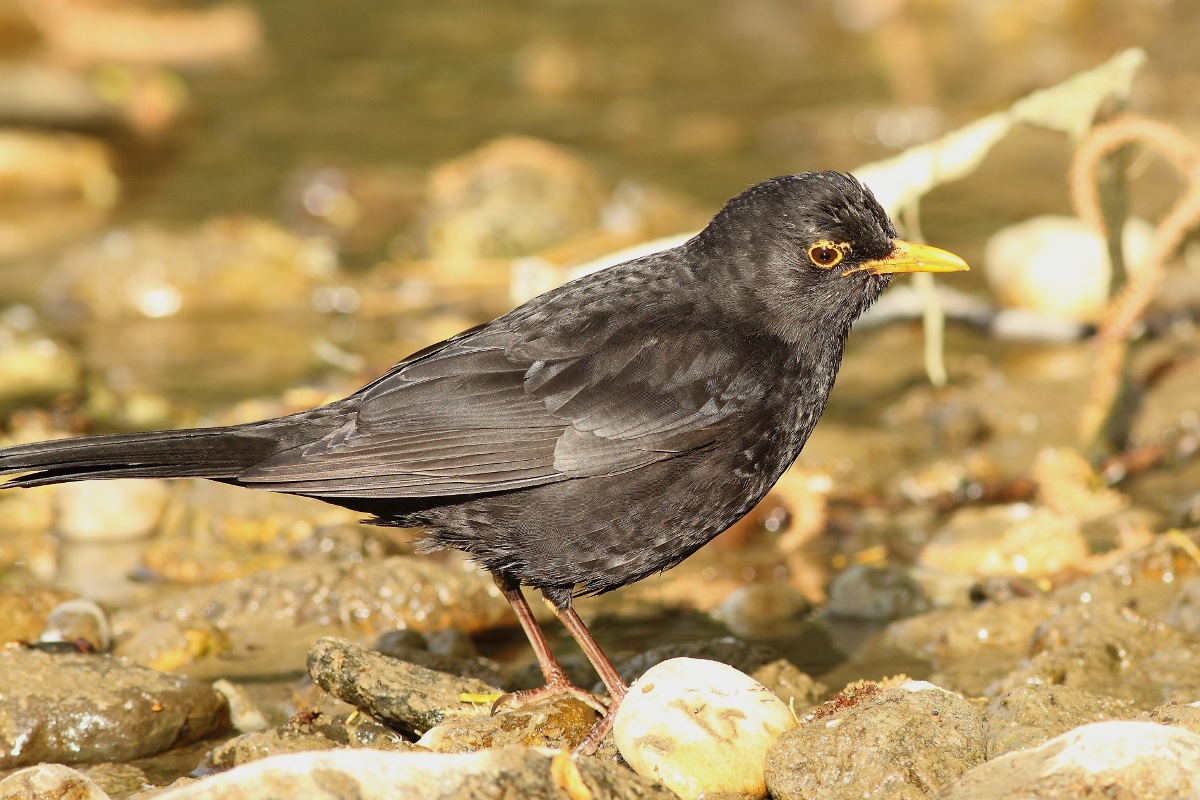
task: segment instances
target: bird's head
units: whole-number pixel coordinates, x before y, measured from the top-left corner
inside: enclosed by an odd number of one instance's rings
[[[867,188],[850,175],[834,172],[812,172],[778,177],[756,185],[729,201],[694,243],[714,256],[707,261],[718,265],[719,279],[743,290],[726,296],[745,310],[748,303],[768,318],[763,323],[793,342],[833,333],[844,338],[854,320],[870,306],[897,273],[967,271],[968,267],[961,258],[940,249],[901,240],[885,211]]]

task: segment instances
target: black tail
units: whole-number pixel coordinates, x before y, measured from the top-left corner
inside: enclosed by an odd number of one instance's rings
[[[0,474],[29,473],[1,484],[2,488],[29,487],[63,482],[94,479],[195,477],[228,480],[272,454],[280,445],[278,431],[268,423],[233,427],[103,435],[26,444],[0,450]]]

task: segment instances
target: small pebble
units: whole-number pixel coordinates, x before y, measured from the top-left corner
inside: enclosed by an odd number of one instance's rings
[[[92,600],[78,598],[59,603],[50,613],[38,641],[44,643],[64,642],[86,647],[93,651],[106,651],[112,646],[112,635],[111,628],[107,615],[102,608]]]
[[[619,752],[638,774],[657,779],[681,797],[689,800],[721,793],[736,794],[750,799],[768,796],[763,767],[766,751],[783,732],[797,726],[791,711],[770,690],[730,666],[718,662],[687,658],[674,658],[654,666],[632,685],[617,715],[614,731]]]

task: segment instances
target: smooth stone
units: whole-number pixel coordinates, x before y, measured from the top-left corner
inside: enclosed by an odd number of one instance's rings
[[[85,774],[61,764],[43,763],[14,772],[0,781],[0,800],[109,800],[109,795]]]
[[[780,734],[795,727],[796,721],[788,707],[766,687],[724,663],[690,658],[676,658],[655,665],[633,683],[617,714],[614,731],[619,752],[638,774],[658,780],[682,798],[693,799],[727,792],[749,798],[766,798],[767,788],[763,770],[764,755]]]
[[[1088,797],[1124,797],[1152,800],[1197,797],[1200,793],[1200,736],[1186,730],[1140,721],[1109,721],[1090,724],[1067,732],[1034,749],[1010,753],[970,770],[938,795],[939,800],[1064,800]]]
[[[979,714],[964,698],[928,683],[917,681],[881,691],[868,693],[859,701],[851,700],[831,714],[821,715],[782,735],[766,756],[766,780],[774,800],[839,800],[850,797],[891,798],[921,798],[929,796],[984,760],[983,722]]]
[[[57,529],[66,540],[74,542],[118,542],[143,538],[151,534],[162,517],[169,497],[166,482],[161,480],[118,479],[107,481],[82,481],[58,486],[55,499],[58,513]]]
[[[616,764],[593,758],[572,759],[569,754],[546,755],[531,748],[511,747],[464,754],[439,754],[423,752],[383,752],[363,749],[285,754],[263,759],[157,794],[154,800],[238,800],[249,797],[292,797],[325,800],[393,800],[397,798],[420,798],[424,800],[471,800],[500,797],[528,800],[560,800],[564,797],[597,800],[674,800],[674,794]]]
[[[229,709],[224,698],[208,685],[180,677],[166,675],[109,656],[43,652],[36,650],[13,648],[0,651],[0,770],[50,761],[71,763],[131,760],[151,756],[229,728]]]

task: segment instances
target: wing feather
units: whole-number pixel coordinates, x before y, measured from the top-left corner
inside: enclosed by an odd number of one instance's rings
[[[358,405],[346,423],[320,440],[285,450],[238,476],[238,480],[278,490],[329,497],[427,497],[487,493],[583,477],[621,473],[707,446],[730,432],[736,416],[761,405],[764,391],[756,377],[756,365],[745,363],[746,342],[731,341],[733,333],[695,324],[665,326],[650,307],[640,308],[641,325],[631,325],[625,313],[620,325],[590,319],[585,327],[548,336],[545,316],[533,321],[507,317],[416,354],[352,398]],[[529,339],[521,334],[524,327],[537,333]]]

